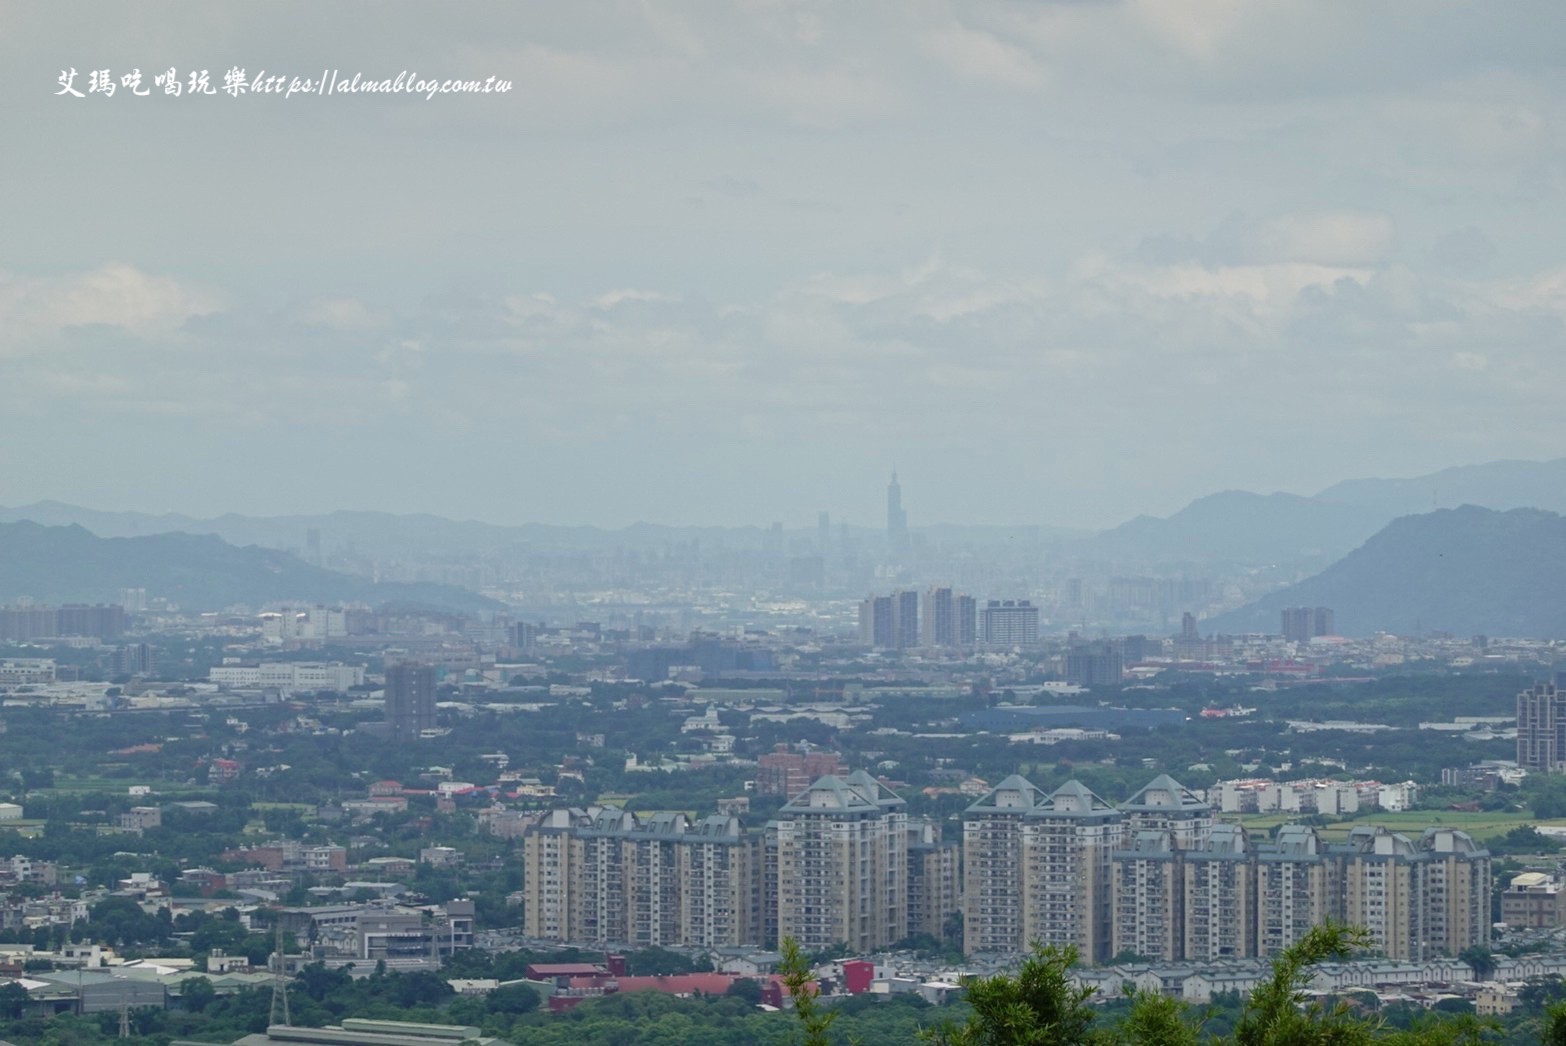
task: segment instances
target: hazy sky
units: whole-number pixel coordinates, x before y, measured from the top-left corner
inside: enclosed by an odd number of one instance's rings
[[[1492,458],[1566,455],[1566,4],[1541,3],[1093,2],[82,4],[23,0],[0,11],[0,505],[54,497],[102,508],[263,513],[378,507],[518,522],[812,523],[820,508],[856,524],[878,523],[887,473],[898,468],[911,521],[1111,524],[1224,488],[1310,492],[1349,476],[1408,475]],[[312,77],[329,68],[350,75],[512,79],[509,95],[167,97],[151,78],[168,67]],[[141,71],[149,97],[55,96],[61,70],[75,67],[84,94],[92,70]]]

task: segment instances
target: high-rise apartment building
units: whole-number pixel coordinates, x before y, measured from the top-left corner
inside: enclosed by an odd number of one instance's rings
[[[919,610],[920,600],[919,593],[911,590],[900,590],[888,596],[870,596],[861,602],[859,610],[859,637],[861,643],[879,649],[912,649],[920,644]]]
[[[573,849],[577,820],[572,811],[562,809],[549,812],[524,834],[523,865],[524,928],[530,936],[551,940],[575,940],[573,889],[576,880]]]
[[[1292,607],[1281,610],[1281,633],[1285,639],[1301,642],[1307,642],[1314,637],[1335,635],[1334,611],[1325,607]]]
[[[1299,825],[1286,825],[1280,828],[1274,840],[1257,846],[1255,863],[1256,903],[1256,955],[1273,958],[1298,942],[1314,927],[1333,917],[1339,892],[1338,862],[1328,855],[1326,848],[1313,828]]]
[[[1213,828],[1213,808],[1203,799],[1165,773],[1156,777],[1130,799],[1120,805],[1120,810],[1124,813],[1128,832],[1147,830],[1166,830],[1171,833],[1173,843],[1178,850],[1190,850],[1205,846]]]
[[[1490,855],[1465,833],[1448,828],[1430,828],[1420,838],[1419,847],[1429,863],[1427,883],[1427,933],[1432,948],[1439,954],[1457,956],[1470,947],[1488,949],[1491,941],[1491,893],[1492,875]]]
[[[943,939],[946,921],[953,913],[960,911],[960,885],[959,880],[960,846],[953,842],[942,842],[940,823],[926,818],[912,818],[907,822],[908,840],[907,868],[908,872],[907,906],[908,934],[924,934],[939,940]]]
[[[859,610],[859,639],[861,644],[878,649],[889,649],[894,647],[893,597],[871,595],[861,602]]]
[[[953,590],[949,587],[932,586],[924,593],[920,626],[920,645],[926,647],[952,647],[957,645],[956,638],[955,600]]]
[[[434,728],[436,724],[435,691],[435,670],[433,666],[408,662],[387,665],[384,692],[386,718],[392,737],[398,740],[417,739],[424,730]]]
[[[680,858],[680,930],[678,937],[682,944],[714,948],[761,941],[758,919],[760,898],[759,867],[759,840],[747,835],[737,817],[716,815],[701,819],[690,826],[678,847]]]
[[[1428,908],[1426,902],[1427,862],[1422,860],[1418,847],[1406,836],[1378,826],[1354,827],[1346,843],[1334,847],[1340,855],[1344,921],[1368,931],[1374,949],[1395,961],[1420,961],[1432,955],[1427,948]]]
[[[1183,959],[1205,962],[1256,955],[1255,879],[1248,836],[1242,826],[1224,824],[1213,826],[1207,845],[1183,853]]]
[[[977,602],[972,597],[943,586],[933,586],[923,594],[920,612],[920,645],[926,647],[971,649],[977,643]]]
[[[725,947],[759,943],[757,861],[761,839],[744,833],[737,818],[716,815],[692,823],[684,814],[655,814],[644,820],[619,808],[605,807],[584,811],[554,810],[524,834],[524,921],[528,934],[546,939],[644,947]]]
[[[1067,682],[1086,687],[1119,685],[1123,679],[1124,669],[1124,654],[1118,642],[1106,641],[1073,644],[1067,652],[1065,659],[1065,674]]]
[[[1489,945],[1490,855],[1463,832],[1442,828],[1428,830],[1417,842],[1379,827],[1357,827],[1343,844],[1324,845],[1312,828],[1286,824],[1272,841],[1254,841],[1240,826],[1213,823],[1211,809],[1200,797],[1163,774],[1116,808],[1073,781],[1047,796],[1020,775],[1008,778],[964,813],[965,950],[1023,952],[1031,942],[1075,946],[1084,961],[1101,961],[1125,951],[1162,961],[1203,961],[1277,955],[1328,919],[1367,927],[1378,950],[1390,958],[1422,960]]]
[[[1541,683],[1519,693],[1517,699],[1517,762],[1521,768],[1540,773],[1559,773],[1566,769],[1566,694],[1551,683]]]
[[[966,649],[974,647],[978,642],[977,619],[977,601],[971,596],[959,593],[954,597],[955,645],[960,648]]]
[[[778,879],[777,894],[779,936],[793,938],[808,951],[844,942],[851,951],[864,952],[887,947],[907,935],[907,820],[904,801],[861,770],[845,778],[825,777],[780,809],[776,822]]]
[[[121,605],[99,605],[69,604],[61,607],[32,605],[0,608],[0,641],[26,642],[31,640],[75,636],[110,640],[117,639],[125,632],[126,614]]]
[[[1024,647],[1037,645],[1039,637],[1039,608],[1029,600],[1002,600],[990,599],[979,613],[983,641],[987,646],[997,648]]]
[[[919,593],[912,590],[900,590],[892,594],[892,620],[893,646],[899,649],[911,649],[918,646],[920,637],[919,622]]]
[[[967,808],[963,816],[963,899],[965,952],[1017,952],[1028,947],[1023,908],[1025,856],[1023,846],[1023,827],[1026,817],[1047,800],[1044,792],[1018,774],[1003,779],[993,790]]]
[[[1026,817],[1022,826],[1024,929],[1024,940],[1074,946],[1081,961],[1091,963],[1107,960],[1111,954],[1113,868],[1112,855],[1122,844],[1124,826],[1121,812],[1080,783],[1072,779],[1044,798]]]
[[[1149,958],[1175,960],[1183,957],[1183,926],[1182,855],[1169,829],[1129,829],[1123,848],[1112,855],[1113,875],[1113,912],[1111,949],[1114,954],[1129,952]]]
[[[1082,961],[1095,962],[1109,958],[1111,855],[1121,845],[1122,813],[1077,781],[1069,781],[1048,796],[1021,776],[1012,775],[964,812],[964,922],[966,951],[1023,951],[1035,940],[1046,944],[1075,946]]]

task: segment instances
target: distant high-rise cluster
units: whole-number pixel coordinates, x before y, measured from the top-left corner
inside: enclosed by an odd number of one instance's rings
[[[1387,958],[1420,960],[1490,943],[1490,858],[1463,832],[1435,827],[1416,840],[1380,827],[1356,827],[1344,843],[1326,844],[1308,826],[1284,826],[1274,841],[1257,843],[1240,825],[1215,824],[1209,804],[1165,774],[1117,808],[1074,780],[1047,795],[1019,775],[1008,778],[964,813],[964,922],[966,951],[1022,951],[1032,942],[1075,946],[1084,960],[1100,962],[1125,952],[1165,961],[1274,956],[1328,917],[1365,927]]]
[[[30,605],[26,606],[0,607],[0,641],[20,642],[74,636],[109,640],[119,638],[126,629],[126,613],[121,605],[100,605],[68,604],[61,606]]]
[[[856,952],[884,949],[914,932],[938,933],[945,920],[958,910],[957,847],[941,842],[935,823],[907,818],[905,801],[862,770],[845,776],[823,775],[792,798],[763,832],[745,832],[737,818],[721,815],[694,821],[681,814],[659,814],[646,818],[611,807],[554,811],[524,836],[524,924],[529,935],[549,939],[648,946],[728,946],[770,944],[791,936],[810,951],[843,943]]]
[[[1281,633],[1285,639],[1300,642],[1306,642],[1315,637],[1335,635],[1334,611],[1325,607],[1292,607],[1281,610]]]
[[[977,604],[973,598],[950,588],[935,586],[922,594],[913,590],[899,590],[887,596],[869,596],[860,604],[859,617],[860,642],[878,649],[909,649],[917,647],[969,648],[976,644]]]

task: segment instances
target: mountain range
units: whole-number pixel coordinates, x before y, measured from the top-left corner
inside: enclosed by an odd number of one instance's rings
[[[1285,566],[1296,576],[1320,568],[1351,551],[1397,517],[1465,503],[1497,509],[1527,507],[1566,512],[1566,458],[1540,462],[1507,460],[1454,468],[1406,479],[1360,479],[1341,482],[1312,495],[1228,491],[1201,497],[1167,518],[1140,516],[1098,535],[1051,526],[985,527],[938,525],[912,528],[932,542],[1038,548],[1046,545],[1068,555],[1110,562],[1115,567]],[[436,515],[354,511],[268,517],[231,514],[205,519],[181,515],[101,511],[55,502],[42,502],[0,509],[0,520],[80,526],[101,537],[131,537],[173,532],[216,535],[231,544],[302,550],[309,530],[319,531],[325,548],[373,557],[482,554],[514,549],[646,547],[696,540],[762,547],[767,531],[762,527],[675,527],[644,523],[621,529],[535,524],[509,525],[447,519]],[[854,528],[857,535],[874,535],[874,530]]]
[[[144,588],[189,610],[213,610],[240,603],[252,605],[284,600],[337,603],[408,604],[458,611],[502,610],[503,604],[456,586],[426,583],[379,582],[317,567],[276,549],[232,545],[213,535],[167,533],[134,537],[98,537],[79,525],[53,526],[24,521],[0,524],[0,604],[22,595],[44,603],[116,601],[119,588]]]
[[[1410,636],[1440,631],[1460,636],[1566,637],[1566,516],[1538,509],[1497,510],[1467,505],[1399,518],[1342,559],[1313,577],[1273,592],[1249,605],[1203,622],[1204,632],[1278,632],[1282,608],[1297,606],[1325,606],[1334,610],[1336,631],[1346,636],[1365,636],[1381,631]]]

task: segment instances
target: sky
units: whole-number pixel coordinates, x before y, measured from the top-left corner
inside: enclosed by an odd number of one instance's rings
[[[94,4],[22,0],[0,13],[0,505],[54,498],[104,509],[263,514],[378,508],[516,523],[813,524],[818,510],[863,526],[882,521],[887,474],[897,469],[910,521],[1104,527],[1224,489],[1311,493],[1347,477],[1416,475],[1453,465],[1566,454],[1566,69],[1566,4],[1301,0],[758,2]],[[227,70],[290,77],[508,79],[507,94],[223,94]],[[208,70],[216,95],[165,95],[154,75]],[[92,71],[108,69],[117,93],[87,92]],[[137,68],[148,96],[132,96],[121,78]]]

